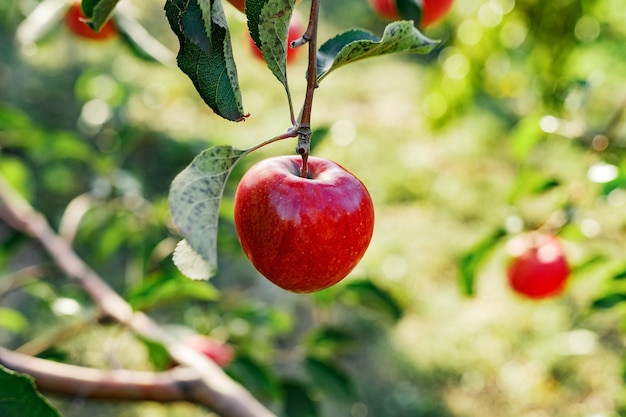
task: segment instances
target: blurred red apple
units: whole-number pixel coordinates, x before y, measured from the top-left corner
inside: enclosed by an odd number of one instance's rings
[[[99,40],[109,39],[117,34],[117,30],[112,20],[107,21],[103,27],[98,31],[94,31],[86,22],[88,20],[83,13],[80,3],[73,3],[68,10],[64,19],[66,27],[74,34],[79,37],[86,39]]]
[[[424,28],[430,26],[443,18],[452,6],[453,0],[423,0],[417,4],[421,4],[421,19],[419,23],[419,27]],[[370,4],[377,15],[386,20],[392,21],[403,19],[398,10],[397,2],[402,0],[369,0]]]
[[[511,288],[516,292],[532,299],[540,299],[561,294],[564,289],[570,273],[570,269],[560,240],[555,236],[539,233],[533,233],[517,237],[508,245],[512,258],[507,270],[508,282]]]
[[[234,359],[234,352],[232,347],[222,342],[207,336],[198,334],[190,337],[184,340],[184,344],[212,360],[221,367],[228,365]]]

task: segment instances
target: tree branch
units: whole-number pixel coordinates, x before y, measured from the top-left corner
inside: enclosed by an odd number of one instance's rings
[[[0,364],[15,371],[28,374],[35,378],[37,387],[41,390],[62,394],[77,395],[86,398],[112,399],[119,400],[171,402],[184,401],[204,405],[212,408],[209,391],[206,386],[195,371],[186,367],[177,367],[165,372],[149,372],[125,370],[104,371],[90,368],[59,363],[14,352],[0,347]]]
[[[232,379],[216,364],[201,354],[181,343],[160,327],[146,315],[140,312],[134,312],[128,303],[111,288],[102,278],[80,259],[69,243],[57,235],[47,222],[43,215],[39,213],[0,176],[0,218],[16,229],[36,239],[50,255],[60,270],[80,285],[93,299],[103,316],[107,316],[128,327],[138,335],[162,344],[176,362],[190,369],[201,384],[196,382],[194,391],[200,393],[204,399],[203,403],[223,417],[275,417],[275,415],[254,398],[248,391]],[[4,350],[2,357],[7,357]],[[72,393],[81,394],[80,390]]]

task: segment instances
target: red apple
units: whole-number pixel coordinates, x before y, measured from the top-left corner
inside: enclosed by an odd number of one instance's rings
[[[451,7],[453,0],[423,0],[422,16],[420,23],[420,27],[425,28],[440,20],[444,17]]]
[[[104,40],[112,37],[117,34],[117,30],[112,20],[107,21],[103,27],[98,31],[91,29],[86,22],[88,20],[83,13],[80,3],[73,3],[68,10],[65,16],[65,25],[72,33],[82,38],[96,40]]]
[[[370,0],[370,3],[375,12],[382,18],[386,20],[398,20],[401,18],[397,10],[396,4],[396,0]]]
[[[232,347],[222,342],[210,337],[199,334],[190,337],[184,340],[185,345],[204,355],[215,362],[219,366],[223,367],[227,365],[232,361],[234,354]]]
[[[563,292],[570,273],[570,269],[560,241],[555,236],[538,233],[519,236],[508,244],[508,248],[513,256],[507,270],[509,284],[514,291],[532,299],[540,299],[558,295]]]
[[[288,63],[292,62],[298,54],[301,47],[297,48],[292,48],[290,44],[301,37],[305,30],[305,29],[298,15],[294,13],[290,22],[288,30],[288,38],[286,48],[287,54],[286,59]],[[261,50],[259,49],[250,35],[248,31],[247,34],[248,42],[253,55],[263,61],[263,56]]]
[[[314,157],[308,159],[308,178],[300,177],[302,161],[300,156],[283,156],[266,159],[256,164],[246,172],[239,184],[235,195],[234,214],[236,228],[242,248],[256,269],[269,280],[285,290],[302,293],[318,291],[337,283],[352,271],[364,254],[372,237],[374,222],[374,210],[371,198],[363,183],[342,167],[331,161]]]
[[[448,12],[452,5],[453,0],[423,0],[418,4],[421,4],[421,20],[419,23],[420,28],[425,28],[440,20]],[[397,1],[403,1],[401,0],[369,0],[372,7],[377,14],[382,18],[386,20],[398,20],[402,18],[398,12]]]

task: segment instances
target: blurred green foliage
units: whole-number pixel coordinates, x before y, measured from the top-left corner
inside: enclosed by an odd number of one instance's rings
[[[258,158],[293,151],[294,143],[279,143],[260,150],[237,165],[226,188],[219,233],[219,273],[209,284],[187,281],[172,264],[170,254],[178,238],[169,218],[167,196],[170,182],[201,150],[218,143],[247,148],[284,131],[290,122],[281,86],[247,49],[244,19],[226,5],[245,106],[252,115],[245,123],[231,124],[213,115],[178,68],[143,62],[122,42],[91,43],[75,39],[60,25],[36,45],[18,46],[14,30],[36,2],[11,0],[0,3],[0,172],[73,244],[79,254],[132,304],[182,335],[197,331],[228,342],[236,349],[236,358],[225,370],[281,416],[421,417],[426,416],[614,417],[624,413],[623,338],[626,202],[625,128],[621,118],[626,97],[626,9],[619,0],[494,0],[458,2],[446,20],[425,34],[444,42],[427,57],[399,56],[361,62],[330,75],[317,93],[313,116],[316,154],[336,160],[364,180],[376,202],[377,228],[368,254],[347,281],[320,293],[306,296],[284,293],[257,275],[240,251],[232,221],[232,196],[238,177]],[[0,344],[12,348],[79,325],[88,328],[49,346],[59,359],[101,368],[163,369],[168,363],[162,351],[119,327],[94,321],[92,301],[57,271],[37,245],[0,222]],[[564,297],[539,303],[519,299],[507,289],[504,275],[507,239],[517,233],[540,228],[559,231],[576,271]],[[204,411],[187,405],[75,403],[70,398],[51,398],[65,415],[139,416],[206,415]],[[350,27],[363,27],[380,34],[384,26],[362,0],[323,3],[322,37],[329,37]],[[138,17],[151,34],[173,50],[178,46],[159,4],[136,0]],[[294,97],[302,97],[304,61],[291,67]]]

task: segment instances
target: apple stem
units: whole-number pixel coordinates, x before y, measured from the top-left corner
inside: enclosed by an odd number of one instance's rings
[[[318,86],[317,79],[317,35],[320,10],[320,0],[312,0],[308,26],[306,31],[301,39],[308,42],[308,60],[307,83],[306,93],[298,127],[298,144],[296,148],[296,152],[302,156],[302,162],[301,176],[305,179],[308,175],[308,170],[307,163],[310,152],[311,126],[311,116],[314,94],[315,90]]]
[[[296,152],[301,155],[302,159],[302,165],[300,175],[303,179],[308,177],[308,168],[307,164],[310,151],[310,147],[311,131],[310,127],[306,127],[301,125],[298,131],[298,144],[296,148]]]

